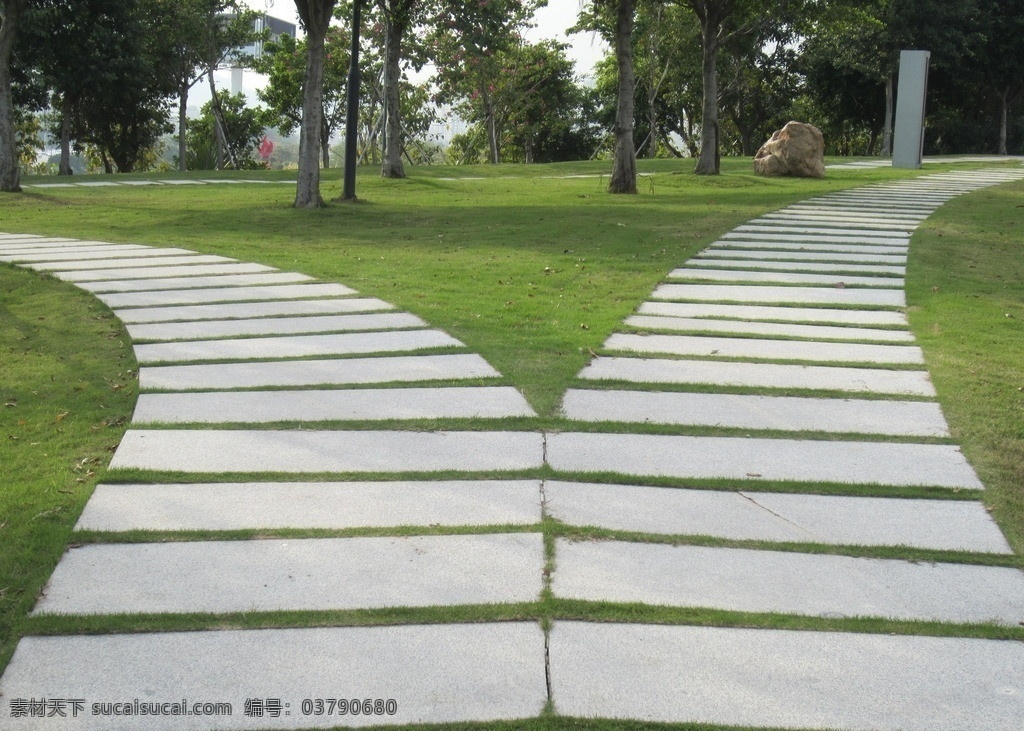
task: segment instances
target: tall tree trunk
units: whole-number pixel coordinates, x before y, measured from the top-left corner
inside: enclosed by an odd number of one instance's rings
[[[321,163],[324,170],[330,169],[330,131],[328,127],[326,111],[321,110],[320,137]]]
[[[303,94],[303,111],[300,129],[300,143],[295,208],[315,208],[324,205],[319,188],[320,174],[320,161],[321,120],[323,112],[322,91],[325,48],[325,36],[336,0],[296,0],[296,5],[307,34],[307,58]]]
[[[69,176],[73,174],[70,160],[71,134],[71,126],[73,106],[69,98],[65,95],[61,102],[61,124],[60,147],[60,156],[58,170],[59,175]]]
[[[694,172],[700,175],[718,175],[720,171],[719,138],[718,84],[717,71],[718,39],[718,24],[712,22],[711,18],[701,19],[703,55],[702,55],[703,102],[700,155]]]
[[[20,169],[17,142],[13,114],[14,110],[11,88],[10,61],[19,19],[27,4],[27,0],[0,0],[0,5],[3,9],[3,14],[0,20],[0,192],[20,192]]]
[[[1008,118],[1009,96],[1009,88],[1004,88],[1001,95],[1001,108],[998,151],[998,155],[1008,155]]]
[[[385,46],[384,85],[384,151],[381,174],[385,178],[402,178],[406,177],[401,157],[402,148],[401,139],[400,96],[401,68],[401,46],[404,27],[386,13],[385,18]]]
[[[621,194],[637,194],[636,153],[634,135],[634,107],[635,79],[633,67],[632,37],[636,4],[636,0],[618,0],[616,20],[615,46],[618,74],[618,92],[615,128],[615,146],[611,179],[609,185],[609,192]]]
[[[497,126],[497,122],[496,115],[492,100],[488,92],[484,91],[482,95],[485,112],[485,126],[488,139],[489,151],[489,161],[493,164],[499,164],[501,160]]]
[[[885,117],[883,125],[883,139],[881,152],[881,156],[888,157],[892,155],[895,84],[893,73],[887,77],[885,92]]]
[[[187,104],[190,85],[186,82],[179,85],[178,135],[178,170],[184,173],[187,169]]]

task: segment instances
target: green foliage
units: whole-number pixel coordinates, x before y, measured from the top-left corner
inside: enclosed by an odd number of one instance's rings
[[[265,167],[258,156],[258,147],[264,135],[266,115],[263,110],[247,107],[243,93],[233,95],[220,93],[219,98],[225,129],[226,143],[239,169],[251,169]],[[216,123],[213,112],[213,101],[203,104],[200,117],[190,123],[188,133],[189,169],[216,169],[217,157],[217,146],[215,128]]]

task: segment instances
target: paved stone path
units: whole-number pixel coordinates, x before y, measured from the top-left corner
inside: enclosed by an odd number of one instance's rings
[[[133,421],[110,466],[152,479],[99,485],[76,526],[105,538],[67,551],[34,609],[36,615],[213,614],[531,604],[549,593],[555,599],[817,618],[868,617],[949,625],[935,636],[671,625],[522,621],[25,637],[0,682],[2,728],[40,729],[38,717],[11,715],[16,703],[84,698],[80,716],[46,718],[46,729],[250,729],[533,718],[550,702],[557,714],[779,728],[1020,730],[1024,711],[1024,644],[970,638],[960,625],[1024,623],[1024,573],[984,562],[1012,551],[977,497],[984,487],[952,440],[904,315],[903,279],[910,236],[921,220],[954,196],[1024,176],[1024,169],[939,174],[823,196],[741,225],[669,275],[579,374],[562,401],[563,415],[578,427],[547,434],[507,427],[535,415],[518,391],[463,343],[412,315],[338,284],[183,250],[0,233],[0,259],[76,282],[112,307],[135,342],[141,391]],[[175,702],[231,702],[231,716],[93,716],[92,703]],[[610,540],[544,539],[543,519],[613,532]],[[316,714],[315,699],[382,699],[360,715]],[[485,418],[479,431],[408,429],[408,420]],[[229,541],[220,531],[296,530],[307,536]],[[907,549],[958,552],[962,558],[927,563],[898,558]],[[209,531],[203,539],[160,541],[169,531]],[[150,542],[124,542],[121,532],[152,531]],[[895,551],[892,558],[863,558],[863,547]],[[933,498],[903,497],[925,487]]]

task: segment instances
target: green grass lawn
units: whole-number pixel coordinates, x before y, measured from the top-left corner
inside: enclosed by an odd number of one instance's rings
[[[887,169],[831,172],[825,181],[755,178],[747,160],[726,160],[721,178],[693,177],[689,161],[642,161],[639,196],[606,195],[607,164],[414,168],[406,181],[380,180],[370,169],[359,173],[359,202],[310,211],[291,208],[295,187],[283,184],[26,189],[25,194],[0,196],[0,231],[192,248],[338,281],[416,314],[466,343],[521,390],[541,416],[523,428],[559,429],[558,403],[578,370],[667,273],[730,228],[757,215],[818,194],[921,174]],[[134,358],[124,332],[101,303],[80,290],[47,277],[0,264],[0,460],[7,478],[0,490],[0,669],[25,631],[103,631],[104,621],[27,618],[27,614],[69,540],[76,519],[123,432],[137,393]],[[984,497],[1019,555],[1024,550],[1024,182],[968,195],[939,209],[913,241],[908,279],[912,325],[923,347],[951,428],[989,489]],[[120,618],[120,628],[149,629],[185,626],[247,626],[461,620],[414,611],[291,617],[221,617],[209,619]],[[541,609],[542,618],[573,617],[753,625],[760,619],[738,615],[583,606],[548,599]],[[534,605],[493,610],[464,609],[463,619],[533,617],[540,611]],[[880,631],[854,622],[825,624],[803,618],[796,626]],[[329,171],[322,182],[325,199],[341,192],[337,171]],[[249,173],[221,177],[288,179],[288,173]],[[889,627],[890,631],[944,633],[941,628]],[[566,728],[566,724],[542,718],[531,729]],[[580,721],[573,728],[627,728]],[[562,529],[546,525],[548,540]],[[929,166],[925,173],[953,168]]]

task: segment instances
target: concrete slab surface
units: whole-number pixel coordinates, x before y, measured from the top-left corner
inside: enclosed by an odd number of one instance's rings
[[[143,394],[139,396],[132,420],[134,424],[236,423],[309,422],[343,420],[367,420],[459,418],[498,418],[537,415],[518,391],[509,385],[488,387],[453,387],[261,391],[237,391]]]
[[[103,293],[97,294],[97,298],[113,309],[136,307],[158,307],[166,305],[188,305],[223,302],[241,302],[246,301],[263,302],[273,300],[295,300],[313,298],[340,297],[355,294],[355,291],[341,284],[329,283],[250,287],[230,287],[207,289],[185,289],[147,292]]]
[[[328,316],[279,317],[223,320],[203,320],[167,323],[129,324],[126,329],[134,341],[155,340],[163,341],[218,338],[253,335],[268,335],[381,330],[412,328],[425,328],[428,324],[419,318],[408,313],[394,312]]]
[[[589,380],[619,380],[641,383],[685,383],[758,388],[786,388],[832,390],[854,393],[874,393],[913,396],[935,397],[935,390],[926,371],[891,370],[864,368],[668,359],[653,359],[610,357],[602,357],[592,361],[580,373],[578,377]]]
[[[215,276],[178,276],[171,278],[145,278],[122,280],[112,280],[81,282],[74,282],[79,287],[93,293],[132,292],[145,292],[155,290],[171,290],[232,287],[247,287],[263,285],[282,285],[315,281],[310,277],[299,273],[285,272],[269,272],[249,274],[223,274]]]
[[[711,284],[662,284],[655,289],[651,296],[654,300],[684,300],[730,302],[749,304],[833,304],[853,306],[906,307],[904,292],[898,290],[827,287]]]
[[[835,324],[909,327],[905,313],[889,310],[862,310],[813,307],[798,307],[657,302],[645,302],[637,309],[638,315],[653,315],[686,318],[726,318],[743,320]]]
[[[32,614],[213,613],[264,611],[363,609],[402,606],[438,606],[532,602],[541,594],[544,562],[543,536],[539,533],[469,535],[284,539],[90,545],[70,549],[60,560]]]
[[[225,264],[237,261],[226,257],[214,255],[190,254],[155,256],[151,250],[139,252],[119,252],[116,258],[108,256],[100,258],[100,254],[87,255],[80,257],[73,261],[66,260],[58,261],[41,261],[30,264],[31,268],[42,271],[112,270],[187,265]]]
[[[131,245],[98,245],[94,246],[63,247],[25,249],[18,253],[9,252],[0,246],[0,260],[23,263],[39,270],[83,268],[80,263],[88,262],[89,267],[102,268],[111,266],[115,263],[119,266],[144,266],[150,263],[159,266],[169,260],[202,258],[208,260],[200,263],[211,263],[215,261],[230,261],[223,257],[211,255],[202,255],[186,249],[176,248],[165,249]]]
[[[686,269],[675,270],[684,272],[695,268],[748,269],[763,271],[826,273],[837,272],[876,275],[893,275],[902,277],[906,271],[906,267],[902,265],[880,264],[846,263],[779,261],[752,259],[728,259],[712,257],[708,259],[692,259],[688,261]],[[675,271],[668,276],[675,278]]]
[[[537,468],[543,464],[543,436],[532,432],[470,432],[210,430],[150,430],[128,429],[110,464],[110,469],[131,468],[178,471],[193,473],[276,472],[301,474],[338,472],[371,473],[461,471],[505,471]]]
[[[667,279],[681,279],[723,282],[744,282],[846,286],[890,288],[903,288],[903,277],[879,276],[860,276],[845,274],[834,274],[798,273],[783,271],[722,270],[699,267],[677,268],[668,275]]]
[[[906,266],[907,254],[864,254],[832,252],[767,250],[754,248],[747,249],[713,246],[700,252],[699,257],[689,260],[688,264],[695,265],[699,262],[707,262],[720,259],[731,259],[735,261],[751,260],[761,262],[771,261],[784,262],[795,262],[868,263],[892,266]]]
[[[863,256],[872,255],[906,256],[909,250],[907,245],[873,245],[869,243],[831,243],[827,241],[800,240],[807,237],[773,236],[767,238],[749,239],[751,238],[733,239],[723,238],[713,244],[716,250],[757,250],[767,252],[801,253],[842,254]]]
[[[840,441],[807,441],[776,439],[587,433],[550,433],[547,438],[547,462],[555,470],[570,473],[590,473],[605,472],[625,475],[700,479],[709,478],[763,481],[792,481],[816,483],[873,484],[892,486],[931,486],[967,490],[980,490],[984,487],[957,447],[949,445]]]
[[[670,424],[732,428],[884,435],[915,437],[949,437],[948,429],[939,404],[927,402],[835,399],[729,394],[683,393],[640,391],[569,389],[563,398],[562,411],[566,417],[578,421]]]
[[[556,597],[576,600],[722,609],[729,611],[794,614],[831,618],[874,617],[914,621],[989,623],[1013,626],[1024,620],[1024,573],[1020,569],[943,563],[921,563],[898,560],[700,546],[679,546],[613,541],[572,541],[556,540],[557,568],[553,574],[552,591]]]
[[[853,220],[848,217],[844,220],[837,216],[827,217],[810,214],[778,212],[766,214],[758,219],[754,219],[755,222],[782,222],[791,225],[807,224],[824,227],[849,227],[859,229],[881,231],[894,234],[913,231],[917,227],[917,223],[904,223],[883,218]]]
[[[774,336],[823,340],[853,341],[858,340],[897,343],[909,343],[915,341],[910,331],[834,326],[763,322],[744,322],[740,321],[637,315],[626,318],[624,324],[641,329]]]
[[[539,480],[465,480],[461,481],[315,482],[277,482],[158,484],[98,484],[75,528],[79,530],[112,531],[147,530],[161,531],[282,529],[286,528],[338,530],[356,528],[383,528],[399,526],[468,526],[529,525],[541,522]]]
[[[478,355],[465,353],[432,355],[356,358],[184,365],[178,366],[144,366],[138,370],[141,390],[171,390],[253,388],[272,386],[307,386],[466,379],[500,377],[499,373]]]
[[[878,498],[874,497],[704,490],[664,487],[568,482],[547,480],[544,484],[545,508],[548,514],[571,525],[597,527],[612,530],[669,535],[707,536],[728,539],[858,546],[904,546],[927,549],[1009,554],[1013,551],[981,501],[966,501]]]
[[[149,307],[118,310],[116,314],[125,324],[188,321],[312,315],[323,315],[391,310],[394,306],[376,298],[362,298],[353,297],[342,299],[311,299],[284,300],[257,302]]]
[[[22,639],[0,685],[3,698],[83,698],[91,702],[179,702],[183,697],[192,701],[231,703],[231,716],[135,716],[130,719],[134,731],[221,731],[245,729],[333,728],[339,724],[363,726],[384,723],[449,723],[534,717],[540,714],[547,700],[544,633],[536,622],[506,622],[453,625],[421,625],[212,631],[57,637],[27,637]],[[303,715],[303,699],[333,699],[346,698],[394,699],[396,707],[394,715]],[[88,704],[79,718],[46,719],[46,728],[59,731],[124,729],[124,717],[92,715]],[[279,715],[245,716],[245,701],[280,700]],[[39,718],[4,718],[11,731],[39,729]]]
[[[80,283],[120,280],[155,279],[187,277],[188,281],[177,281],[177,286],[190,284],[193,277],[203,279],[207,275],[252,274],[278,271],[272,267],[254,263],[228,261],[224,263],[173,266],[133,267],[119,269],[91,268],[89,263],[85,263],[77,269],[54,271],[54,276],[65,281]]]
[[[843,731],[950,731],[954,729],[1018,731],[1024,708],[1024,643],[1009,641],[754,629],[567,622],[555,622],[550,635],[551,684],[556,713],[570,716],[620,718],[678,723],[697,723],[774,728],[839,729]]]
[[[439,330],[404,330],[358,333],[322,334],[216,340],[180,341],[165,343],[138,344],[133,347],[139,363],[174,362],[213,360],[290,358],[344,354],[362,354],[379,352],[412,351],[431,348],[444,348],[463,347],[461,342]]]
[[[640,335],[617,333],[609,337],[603,345],[604,349],[649,354],[659,353],[666,354],[769,359],[774,360],[800,360],[820,362],[861,362],[879,364],[924,364],[923,355],[918,347],[902,345],[881,345],[833,342],[776,340],[727,337],[662,335]]]

